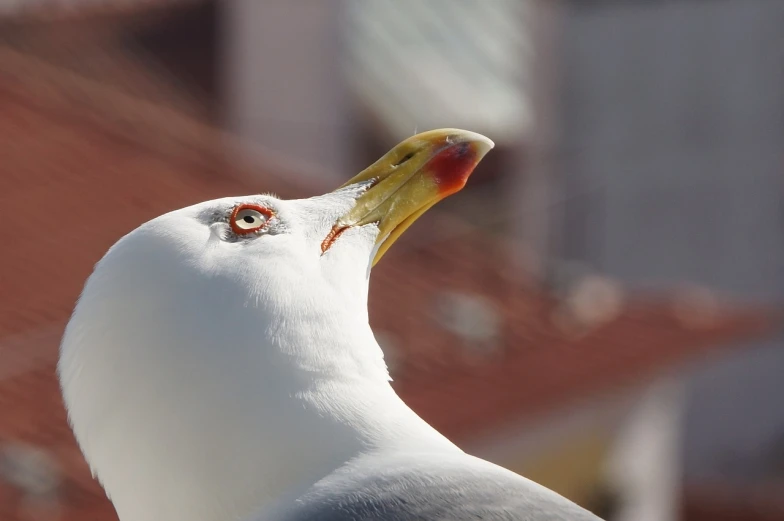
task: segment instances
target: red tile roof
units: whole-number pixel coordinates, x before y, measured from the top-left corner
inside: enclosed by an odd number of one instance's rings
[[[0,258],[0,352],[4,362],[0,367],[0,443],[19,442],[46,447],[63,469],[61,520],[113,519],[113,509],[92,479],[68,429],[54,374],[58,338],[84,281],[94,263],[117,238],[144,221],[170,209],[221,196],[272,190],[287,196],[297,193],[293,184],[228,160],[233,150],[219,132],[127,96],[8,49],[0,48],[0,171],[0,219],[13,225],[0,228],[0,241],[10,246]],[[0,478],[0,521],[22,520],[36,516],[21,490]],[[35,222],[39,212],[57,216],[57,225],[42,232]]]
[[[685,486],[682,503],[681,519],[687,521],[784,521],[784,480],[780,478],[757,483],[732,483],[725,480],[689,483]]]
[[[95,36],[91,38],[88,34],[94,31],[84,27],[80,33],[85,35],[80,39],[68,34],[57,36],[54,30],[43,29],[46,35],[26,32],[24,38],[16,38],[13,43],[15,49],[30,57],[34,56],[44,62],[57,64],[58,68],[66,69],[79,77],[98,79],[117,93],[124,93],[137,99],[165,105],[189,117],[207,122],[210,117],[208,108],[200,97],[180,87],[178,81],[163,68],[138,53],[124,48],[122,38],[126,35]],[[155,74],[150,74],[150,69],[155,70]]]
[[[20,20],[53,20],[78,17],[101,15],[121,15],[157,9],[174,5],[198,2],[202,0],[34,0],[0,1],[0,18],[4,17]]]
[[[33,447],[43,447],[59,464],[61,482],[58,490],[62,521],[109,521],[117,517],[97,482],[92,479],[87,465],[76,446],[73,436],[67,424],[57,382],[54,376],[55,363],[51,354],[49,362],[14,377],[0,380],[0,408],[3,412],[3,419],[0,423],[0,445],[5,446],[8,442],[28,444]],[[0,478],[0,520],[7,521],[42,519],[32,510],[39,501],[28,499],[21,489]]]
[[[437,428],[457,440],[467,440],[497,428],[527,420],[594,395],[637,385],[665,370],[771,330],[772,316],[761,310],[716,307],[702,323],[681,315],[677,296],[628,297],[616,316],[581,332],[565,330],[558,319],[565,302],[510,280],[507,274],[514,267],[500,244],[476,232],[416,249],[390,253],[374,275],[370,299],[371,321],[377,329],[395,332],[400,359],[396,374],[396,388],[411,406]],[[434,301],[444,289],[486,298],[495,304],[501,319],[500,338],[487,356],[475,356],[465,340],[433,324]]]
[[[238,161],[235,141],[174,111],[129,97],[11,50],[0,48],[0,215],[0,244],[11,245],[0,258],[0,355],[13,362],[0,367],[0,442],[19,442],[45,447],[61,466],[63,484],[60,488],[60,520],[113,519],[113,510],[90,476],[67,426],[54,375],[57,339],[91,266],[118,237],[157,214],[201,200],[256,191],[275,191],[286,198],[308,192],[284,175],[263,173]],[[500,244],[470,230],[446,240],[422,242],[419,247],[391,252],[373,276],[370,316],[375,328],[391,332],[402,356],[395,384],[414,409],[452,438],[465,439],[478,432],[564,405],[583,396],[633,382],[727,342],[762,332],[768,324],[764,313],[726,311],[698,329],[679,322],[668,301],[628,303],[615,320],[577,336],[564,334],[551,320],[558,303],[552,297],[521,286]],[[460,339],[431,320],[431,300],[444,288],[488,297],[501,315],[497,352],[485,359],[464,355]],[[0,479],[0,521],[31,519],[37,515],[20,487]],[[56,225],[41,231],[37,213],[56,216]],[[439,220],[431,217],[420,233],[435,233]]]

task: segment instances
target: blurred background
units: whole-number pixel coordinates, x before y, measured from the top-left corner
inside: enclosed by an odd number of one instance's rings
[[[428,421],[468,451],[535,479],[611,521],[784,520],[784,343],[780,323],[784,286],[784,1],[770,0],[5,0],[0,3],[0,221],[0,411],[0,520],[114,521],[116,514],[87,469],[68,428],[54,373],[59,336],[91,267],[117,238],[155,215],[205,199],[261,192],[301,198],[333,189],[399,141],[419,131],[448,126],[483,132],[498,144],[465,187],[418,222],[373,271],[370,317],[401,396]]]

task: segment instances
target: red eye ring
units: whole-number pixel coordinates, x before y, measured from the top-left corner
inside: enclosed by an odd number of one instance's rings
[[[239,235],[245,235],[256,232],[265,227],[274,214],[270,209],[258,205],[250,204],[240,204],[234,208],[229,219],[229,223],[233,231]],[[237,224],[242,221],[243,225]],[[247,214],[243,217],[243,213]]]

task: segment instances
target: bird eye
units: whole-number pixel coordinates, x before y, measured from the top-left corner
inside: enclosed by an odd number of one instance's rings
[[[230,224],[234,232],[241,235],[251,233],[259,230],[264,227],[273,214],[269,209],[260,206],[243,204],[236,207],[233,211],[230,220]]]

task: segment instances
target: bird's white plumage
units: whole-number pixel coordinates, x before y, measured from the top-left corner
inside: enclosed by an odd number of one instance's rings
[[[298,508],[312,508],[320,490],[332,490],[333,478],[352,465],[415,453],[420,461],[462,457],[463,453],[410,410],[393,392],[381,351],[368,324],[367,303],[368,281],[378,230],[374,224],[348,229],[324,255],[320,244],[339,216],[349,210],[364,187],[355,186],[306,200],[284,201],[268,196],[228,198],[195,205],[154,219],[122,238],[97,265],[84,290],[63,338],[59,370],[64,396],[76,437],[94,472],[112,500],[122,521],[284,519]],[[225,219],[237,203],[256,203],[276,213],[263,235],[235,237]],[[482,472],[517,476],[483,462]],[[525,492],[530,482],[520,478],[512,484]],[[465,465],[473,477],[473,459]],[[372,475],[374,469],[364,467],[361,473]]]

